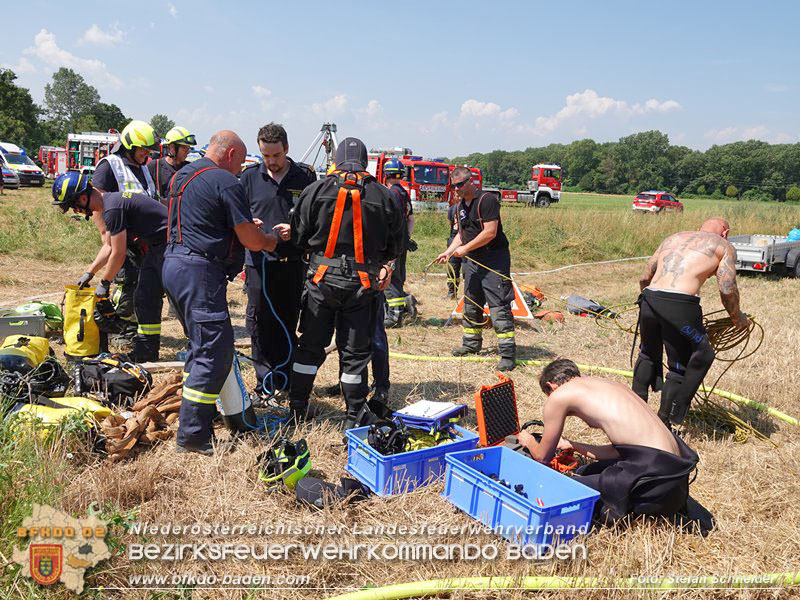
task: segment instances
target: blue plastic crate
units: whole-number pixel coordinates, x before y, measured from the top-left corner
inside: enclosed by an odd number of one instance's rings
[[[448,454],[445,458],[447,466],[444,495],[452,504],[514,543],[535,545],[552,544],[555,536],[559,542],[565,542],[579,534],[588,532],[595,504],[601,494],[596,491],[546,466],[505,447],[492,447]],[[515,492],[513,487],[518,484],[523,484],[527,498]],[[509,488],[490,478],[493,473],[510,484]]]
[[[373,492],[380,496],[389,496],[411,490],[440,478],[445,470],[444,458],[448,453],[474,449],[478,442],[478,435],[458,426],[453,427],[460,437],[454,441],[429,448],[385,456],[370,446],[367,441],[369,426],[346,430],[348,453],[346,469]]]

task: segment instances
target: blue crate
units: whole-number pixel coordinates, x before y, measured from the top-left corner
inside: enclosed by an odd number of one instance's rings
[[[457,426],[453,427],[461,437],[454,441],[429,448],[385,456],[370,446],[367,441],[369,426],[346,430],[348,453],[346,469],[373,492],[380,496],[389,496],[411,490],[440,478],[445,470],[444,458],[449,453],[472,449],[476,447],[479,439],[477,434]]]
[[[596,491],[550,468],[508,448],[500,446],[447,454],[445,460],[447,465],[444,495],[452,504],[514,543],[535,545],[552,545],[555,537],[559,543],[568,541],[577,535],[588,532],[595,504],[601,494]],[[510,489],[491,479],[490,474],[496,474],[499,479],[504,479],[511,485]],[[522,483],[528,498],[516,493],[513,487]],[[543,506],[538,505],[537,498],[541,498]]]

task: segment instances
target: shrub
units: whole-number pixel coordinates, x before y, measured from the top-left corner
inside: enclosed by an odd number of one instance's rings
[[[773,200],[772,196],[768,193],[762,190],[758,189],[750,189],[743,193],[741,199],[745,201],[760,201],[765,202]]]
[[[739,191],[737,187],[733,185],[728,185],[725,191],[725,195],[730,198],[733,198],[738,197]]]
[[[786,197],[786,202],[800,202],[800,187],[793,185],[787,190]]]

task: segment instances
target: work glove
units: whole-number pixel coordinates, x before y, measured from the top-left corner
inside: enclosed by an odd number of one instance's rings
[[[92,279],[94,274],[90,272],[86,272],[78,279],[76,286],[80,289],[87,287],[89,283]]]
[[[413,252],[417,251],[418,247],[418,245],[413,239],[409,239],[407,246],[409,252]]]
[[[110,289],[111,282],[107,280],[103,279],[97,287],[96,286],[95,295],[99,298],[108,298]]]

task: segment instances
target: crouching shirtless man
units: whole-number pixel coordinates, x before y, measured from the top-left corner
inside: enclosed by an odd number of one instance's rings
[[[739,293],[736,281],[736,250],[727,239],[730,227],[725,219],[714,217],[705,221],[699,231],[683,231],[667,237],[649,260],[640,279],[639,326],[641,337],[640,352],[634,370],[633,391],[647,402],[648,388],[661,389],[662,353],[666,349],[668,371],[663,387],[658,415],[664,423],[682,424],[688,411],[691,401],[714,360],[715,354],[703,325],[703,315],[698,292],[709,276],[716,275],[721,301],[736,327],[742,329],[749,327],[749,319],[739,308]]]
[[[546,366],[540,377],[540,387],[547,397],[543,409],[544,430],[539,443],[529,432],[521,431],[517,439],[530,453],[533,459],[548,465],[557,450],[570,449],[596,461],[577,469],[575,479],[600,492],[601,496],[594,513],[603,521],[613,521],[629,514],[644,514],[669,516],[685,509],[688,496],[689,476],[699,459],[696,453],[662,423],[658,416],[630,389],[621,383],[598,377],[582,377],[576,363],[567,359],[557,359]],[[590,427],[602,430],[611,442],[606,445],[593,445],[561,438],[565,422],[568,416],[578,417]]]

